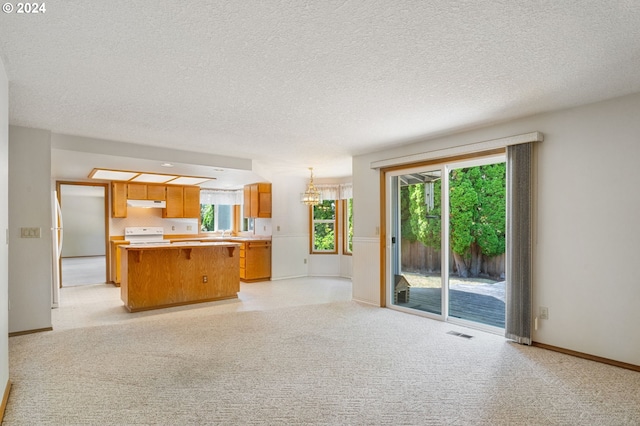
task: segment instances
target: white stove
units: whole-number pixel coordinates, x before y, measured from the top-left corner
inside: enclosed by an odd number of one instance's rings
[[[170,241],[163,238],[164,231],[163,227],[125,227],[125,232],[124,239],[128,241],[130,245],[166,245],[170,244]]]

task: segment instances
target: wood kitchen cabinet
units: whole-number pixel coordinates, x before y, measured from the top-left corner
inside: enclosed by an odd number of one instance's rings
[[[122,218],[127,217],[127,200],[166,200],[166,187],[163,185],[151,185],[135,183],[117,182],[112,182],[112,217],[117,218]]]
[[[195,186],[177,186],[167,185],[166,190],[166,207],[163,211],[163,217],[168,218],[200,218],[200,188]]]
[[[112,217],[117,218],[123,218],[127,216],[127,184],[124,182],[112,182],[111,185],[112,211]]]
[[[183,189],[184,189],[183,200],[184,209],[183,213],[185,218],[200,218],[200,188],[193,186],[184,186]]]
[[[271,274],[271,241],[249,241],[241,243],[240,252],[240,280],[246,282],[250,282],[270,280]]]
[[[179,218],[183,217],[184,208],[183,203],[183,196],[184,192],[182,186],[176,186],[168,185],[166,189],[166,207],[163,211],[162,216],[166,218]]]
[[[237,243],[216,242],[190,245],[147,246],[126,246],[120,249],[122,254],[121,298],[126,309],[131,312],[219,300],[237,298],[237,294],[240,289],[239,276],[239,256]]]
[[[244,186],[244,218],[271,218],[272,203],[271,184],[269,183],[256,183]]]
[[[127,199],[142,200],[147,200],[147,184],[127,184]]]
[[[111,262],[110,269],[110,279],[113,284],[119,287],[121,279],[121,251],[118,245],[125,244],[129,244],[129,242],[125,240],[110,240],[110,258]]]
[[[153,185],[133,183],[129,183],[127,186],[127,199],[138,200],[165,200],[165,185]]]

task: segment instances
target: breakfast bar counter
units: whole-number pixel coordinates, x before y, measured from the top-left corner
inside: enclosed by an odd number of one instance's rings
[[[133,312],[196,303],[235,298],[240,288],[239,280],[240,260],[240,244],[232,242],[183,242],[178,244],[162,245],[121,245],[122,257],[121,297],[127,310]]]

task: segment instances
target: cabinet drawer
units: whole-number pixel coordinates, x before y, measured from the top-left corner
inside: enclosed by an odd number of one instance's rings
[[[259,241],[257,242],[249,242],[247,245],[247,249],[251,250],[258,249],[265,249],[270,247],[271,246],[271,242],[267,241]]]

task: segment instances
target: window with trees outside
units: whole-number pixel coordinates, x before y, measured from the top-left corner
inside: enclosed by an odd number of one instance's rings
[[[310,208],[311,216],[312,235],[311,248],[311,253],[337,253],[337,218],[338,204],[336,200],[323,200],[321,203]]]
[[[200,231],[205,232],[224,231],[233,229],[234,215],[233,217],[234,211],[233,205],[215,204],[201,204],[201,222]]]
[[[211,189],[201,189],[200,196],[200,232],[212,232],[237,230],[236,225],[237,206],[242,205],[242,191],[215,190]]]

